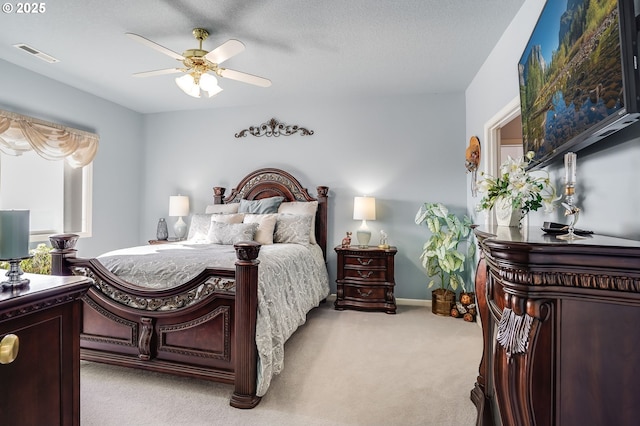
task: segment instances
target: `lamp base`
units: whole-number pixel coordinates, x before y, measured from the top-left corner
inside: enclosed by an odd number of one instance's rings
[[[181,216],[180,216],[174,226],[174,232],[178,240],[183,240],[186,234],[187,230],[187,226],[185,222],[183,220]]]
[[[9,271],[4,275],[8,277],[8,280],[0,283],[2,290],[12,290],[24,288],[28,286],[31,280],[24,278],[19,278],[23,273],[20,267],[20,262],[24,259],[31,257],[31,256],[24,257],[26,258],[12,259],[8,260],[10,267]]]
[[[367,248],[369,244],[371,237],[371,232],[368,230],[358,229],[356,232],[357,239],[359,244],[359,248]]]

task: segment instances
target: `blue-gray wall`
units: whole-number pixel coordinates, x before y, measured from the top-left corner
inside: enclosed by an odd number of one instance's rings
[[[336,101],[330,104],[300,104],[152,114],[145,116],[145,152],[146,166],[140,235],[141,242],[154,234],[158,217],[166,216],[169,196],[178,193],[189,195],[193,212],[202,212],[211,201],[213,186],[234,187],[249,171],[264,167],[276,167],[291,171],[314,195],[316,185],[330,186],[329,237],[329,259],[330,281],[335,292],[335,254],[331,248],[340,243],[346,231],[355,231],[360,223],[352,219],[353,197],[365,194],[377,197],[377,220],[368,222],[373,234],[372,241],[377,243],[380,229],[388,233],[390,244],[397,246],[396,267],[396,297],[420,299],[431,298],[426,286],[427,279],[417,260],[428,231],[414,224],[415,213],[424,201],[440,201],[463,213],[465,209],[465,183],[464,152],[458,147],[464,136],[463,120],[464,98],[462,93],[452,94]],[[233,136],[240,130],[266,122],[273,117],[288,124],[295,124],[315,131],[313,136],[247,137],[238,139]],[[170,227],[176,218],[168,218]]]
[[[0,108],[76,128],[97,133],[100,137],[99,151],[93,166],[93,238],[82,238],[78,245],[82,255],[95,256],[104,251],[138,243],[141,187],[140,178],[144,164],[142,155],[143,139],[142,115],[125,108],[4,61],[0,59]]]
[[[389,242],[400,249],[396,258],[396,296],[402,298],[427,299],[426,277],[417,260],[428,231],[413,222],[417,209],[425,201],[441,201],[460,214],[465,210],[465,172],[460,141],[464,139],[464,93],[357,99],[338,99],[333,103],[297,103],[256,107],[218,109],[143,115],[0,60],[0,108],[98,133],[101,139],[94,167],[93,237],[80,240],[80,255],[94,256],[108,250],[143,243],[154,236],[158,217],[168,217],[168,196],[179,193],[190,195],[192,212],[202,212],[211,199],[213,186],[232,187],[250,171],[263,167],[276,167],[291,171],[314,195],[316,185],[330,186],[329,239],[329,266],[331,283],[335,291],[335,255],[331,248],[339,243],[347,231],[355,231],[360,222],[352,220],[353,196],[367,194],[377,198],[377,220],[369,222],[376,243],[380,229],[388,232]],[[294,136],[274,138],[233,137],[239,130],[265,122],[273,117],[288,124],[296,124],[314,130],[314,136]],[[168,218],[170,226],[175,218]]]
[[[578,227],[592,230],[597,233],[631,239],[640,240],[640,222],[636,217],[640,207],[640,198],[637,184],[640,180],[640,124],[635,124],[587,148],[577,152],[578,162],[578,184],[577,188],[578,202],[581,212]],[[518,96],[517,64],[544,4],[545,0],[527,0],[506,31],[466,91],[466,140],[473,135],[483,135],[485,123],[490,120],[511,101]],[[565,221],[561,208],[551,215],[545,215],[539,211],[529,215],[529,226],[540,227],[545,220]],[[562,157],[546,168],[561,191],[564,175]],[[467,195],[468,210],[472,213],[479,199]],[[481,222],[484,218],[478,214],[476,221]]]

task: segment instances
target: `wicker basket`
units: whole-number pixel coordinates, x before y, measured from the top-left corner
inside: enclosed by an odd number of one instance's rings
[[[456,299],[456,293],[452,291],[440,288],[432,291],[432,313],[437,315],[446,316],[450,316],[452,307],[455,305]]]

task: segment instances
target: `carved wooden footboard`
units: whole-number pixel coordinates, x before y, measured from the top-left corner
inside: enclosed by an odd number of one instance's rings
[[[57,275],[82,275],[93,279],[94,285],[83,298],[81,334],[81,359],[235,384],[230,404],[237,408],[252,408],[261,400],[256,395],[256,377],[257,353],[255,343],[255,329],[257,310],[257,276],[259,244],[250,242],[236,244],[236,269],[206,269],[196,277],[179,287],[163,290],[136,289],[115,277],[95,259],[77,259],[74,246],[77,236],[70,234],[52,235],[52,274]]]

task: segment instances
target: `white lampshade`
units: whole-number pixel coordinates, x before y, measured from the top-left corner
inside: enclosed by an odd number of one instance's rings
[[[370,197],[365,196],[361,197],[354,197],[354,205],[353,220],[376,220],[375,197]]]
[[[179,195],[175,196],[170,196],[169,212],[169,216],[187,216],[189,213],[189,198],[186,196]]]
[[[187,94],[193,97],[200,98],[200,87],[196,84],[193,76],[189,74],[186,74],[182,76],[175,79],[177,85]]]
[[[199,85],[201,90],[207,92],[208,96],[211,97],[221,92],[223,89],[219,87],[217,83],[217,79],[212,75],[208,73],[205,73],[200,76],[200,80]]]

